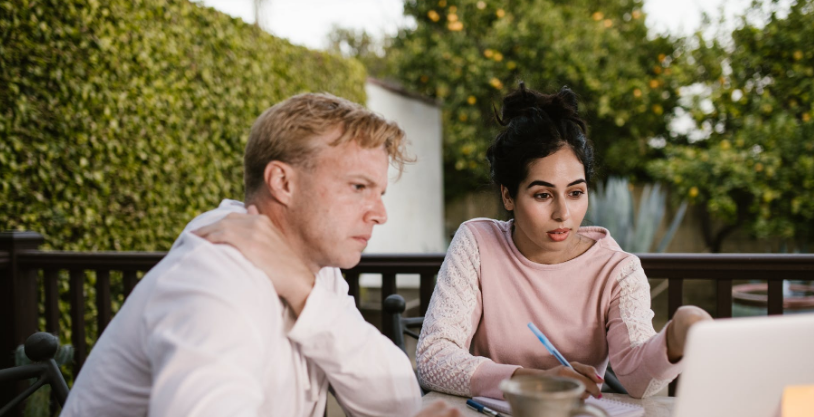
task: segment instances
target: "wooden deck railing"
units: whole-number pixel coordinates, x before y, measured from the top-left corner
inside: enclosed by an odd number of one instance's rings
[[[41,251],[42,236],[33,232],[2,232],[0,237],[0,352],[0,369],[13,365],[8,354],[31,334],[40,329],[59,335],[60,272],[67,271],[71,322],[71,341],[75,350],[74,374],[78,373],[88,353],[86,341],[85,325],[86,275],[91,270],[95,275],[95,284],[98,334],[102,331],[112,318],[111,272],[121,275],[122,294],[125,298],[136,284],[138,277],[153,267],[165,256],[165,252],[75,252]],[[652,254],[638,254],[648,278],[668,278],[668,314],[670,318],[683,303],[683,281],[688,280],[711,280],[716,282],[717,317],[732,317],[732,286],[734,280],[759,280],[768,282],[768,314],[783,314],[782,280],[814,281],[814,255],[736,254]],[[359,305],[359,276],[363,273],[382,274],[382,300],[396,292],[396,274],[420,274],[420,315],[425,314],[435,283],[435,278],[443,260],[443,254],[376,255],[364,255],[358,266],[344,272],[353,296]],[[40,299],[44,303],[45,329],[39,328]],[[386,330],[389,323],[383,319],[382,328]],[[41,278],[43,297],[38,291]]]

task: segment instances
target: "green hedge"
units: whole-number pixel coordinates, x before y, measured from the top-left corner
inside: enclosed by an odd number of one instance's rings
[[[196,215],[217,205],[222,198],[242,199],[242,154],[252,122],[265,108],[293,94],[308,91],[326,91],[363,103],[366,71],[358,62],[296,46],[212,9],[181,0],[0,0],[0,225],[0,229],[34,230],[46,235],[46,248],[69,250],[167,250],[184,225]]]

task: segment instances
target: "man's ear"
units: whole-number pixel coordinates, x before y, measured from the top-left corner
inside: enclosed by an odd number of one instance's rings
[[[514,203],[512,197],[510,196],[508,188],[503,185],[500,185],[500,189],[502,200],[504,207],[507,211],[514,211]]]
[[[272,198],[284,206],[288,206],[292,200],[293,193],[295,186],[294,179],[296,172],[292,166],[286,163],[274,160],[268,163],[264,171],[264,180],[267,191]]]

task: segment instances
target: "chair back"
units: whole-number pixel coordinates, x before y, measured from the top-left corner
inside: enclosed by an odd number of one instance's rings
[[[47,384],[51,386],[52,392],[61,407],[65,404],[69,391],[67,384],[54,358],[59,346],[59,342],[55,335],[44,332],[38,332],[29,337],[25,342],[24,349],[26,356],[34,363],[0,370],[0,384],[9,384],[30,379],[37,379],[30,386],[0,409],[0,416],[5,415],[40,388]]]
[[[417,317],[405,318],[402,316],[406,308],[406,303],[403,297],[397,294],[392,294],[385,299],[383,307],[383,312],[391,324],[392,333],[385,335],[389,338],[400,348],[406,353],[406,348],[403,335],[407,335],[417,340],[419,338],[419,334],[416,330],[420,331],[421,326],[423,325],[424,317]]]

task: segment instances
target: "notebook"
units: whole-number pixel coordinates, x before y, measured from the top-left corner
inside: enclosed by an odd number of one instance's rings
[[[610,417],[639,417],[644,416],[645,411],[642,406],[635,404],[627,403],[607,398],[597,399],[593,397],[589,397],[585,402],[604,409]],[[473,400],[502,414],[511,415],[511,410],[508,402],[501,400],[494,399],[486,397],[474,397]]]

